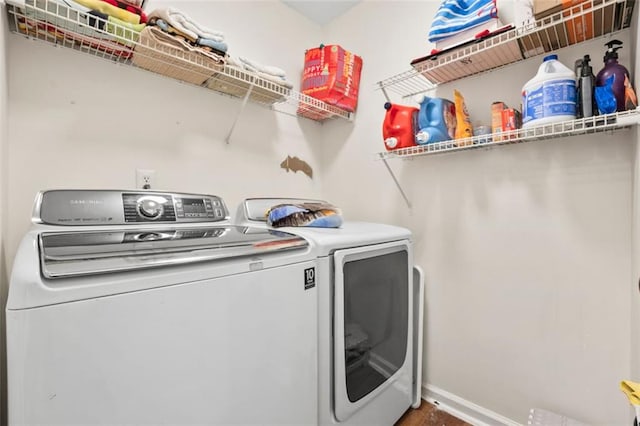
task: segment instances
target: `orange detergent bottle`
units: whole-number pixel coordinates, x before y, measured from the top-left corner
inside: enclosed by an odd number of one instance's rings
[[[415,107],[395,104],[388,102],[383,106],[387,110],[383,124],[383,136],[385,148],[389,151],[397,149],[404,148],[416,145],[415,138],[419,109]]]

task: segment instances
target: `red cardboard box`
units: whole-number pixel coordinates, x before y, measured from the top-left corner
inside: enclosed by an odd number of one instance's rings
[[[563,16],[568,17],[571,13],[575,15],[581,15],[571,19],[567,19],[565,24],[568,41],[564,34],[564,30],[560,24],[556,27],[556,31],[559,31],[558,36],[560,45],[556,46],[551,46],[547,51],[566,46],[567,40],[570,45],[580,42],[611,32],[616,26],[614,20],[616,16],[620,11],[624,2],[620,3],[612,3],[601,8],[602,0],[595,0],[591,1],[581,0],[534,0],[533,5],[533,11],[537,20],[559,12],[563,10]],[[592,8],[592,4],[599,7],[594,12],[582,13]]]
[[[506,104],[500,101],[492,102],[491,109],[491,125],[492,133],[498,133],[504,130],[502,123],[503,122],[502,115],[502,111],[508,108]],[[502,136],[493,136],[493,141],[498,141],[502,140]]]
[[[522,125],[521,114],[517,109],[511,108],[507,108],[502,110],[502,131],[511,131],[519,129]],[[510,139],[514,139],[518,136],[514,134],[509,136]]]
[[[332,45],[322,46],[307,50],[305,54],[305,59],[301,93],[310,96],[350,112],[354,112],[357,104],[362,62],[362,58],[336,45]]]

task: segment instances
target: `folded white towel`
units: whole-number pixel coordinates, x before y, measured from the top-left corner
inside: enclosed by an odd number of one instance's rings
[[[227,55],[226,60],[226,64],[232,66],[239,68],[244,68],[242,64],[233,56],[229,55]]]
[[[260,77],[266,80],[273,82],[290,89],[293,88],[293,85],[285,80],[286,76],[284,75],[284,71],[280,70],[282,73],[282,75],[276,75],[268,73],[262,72],[256,69],[249,66],[239,58],[234,57],[229,55],[225,58],[227,66],[230,66],[246,70],[254,73]]]
[[[278,77],[268,74],[260,72],[256,72],[256,74],[260,77],[264,79],[288,88],[291,89],[293,88],[293,85],[287,81],[282,77]]]
[[[286,74],[284,70],[274,66],[264,65],[252,60],[245,57],[238,57],[238,59],[244,66],[246,68],[253,71],[257,71],[262,73],[271,75],[277,77],[286,78]]]
[[[149,19],[154,17],[163,19],[170,25],[194,39],[205,38],[220,42],[224,42],[224,34],[221,32],[209,29],[193,21],[189,16],[178,10],[171,7],[153,10],[149,15]]]

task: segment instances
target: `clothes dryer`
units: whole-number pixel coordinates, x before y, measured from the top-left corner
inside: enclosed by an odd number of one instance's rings
[[[277,229],[305,238],[317,257],[317,266],[313,271],[313,277],[306,276],[306,280],[312,280],[318,289],[318,408],[318,422],[322,425],[393,425],[410,406],[418,407],[421,401],[422,319],[423,282],[420,269],[414,266],[410,230],[390,225],[346,221],[340,228],[289,227]],[[276,204],[322,201],[278,198],[254,198],[245,200],[238,208],[234,221],[237,225],[268,228],[265,213]]]
[[[12,272],[7,307],[8,409],[9,425],[44,424],[226,424],[315,424],[317,420],[317,288],[306,279],[317,266],[317,258],[304,238],[285,232],[231,225],[224,201],[216,196],[159,192],[58,190],[39,193],[34,211],[33,225],[19,247]]]

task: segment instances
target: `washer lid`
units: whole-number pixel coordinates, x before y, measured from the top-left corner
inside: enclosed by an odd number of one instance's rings
[[[88,275],[131,270],[256,255],[278,251],[307,248],[308,244],[304,238],[283,231],[236,226],[172,228],[161,229],[92,231],[60,232],[44,232],[39,235],[40,262],[43,276],[51,279],[75,276]]]

